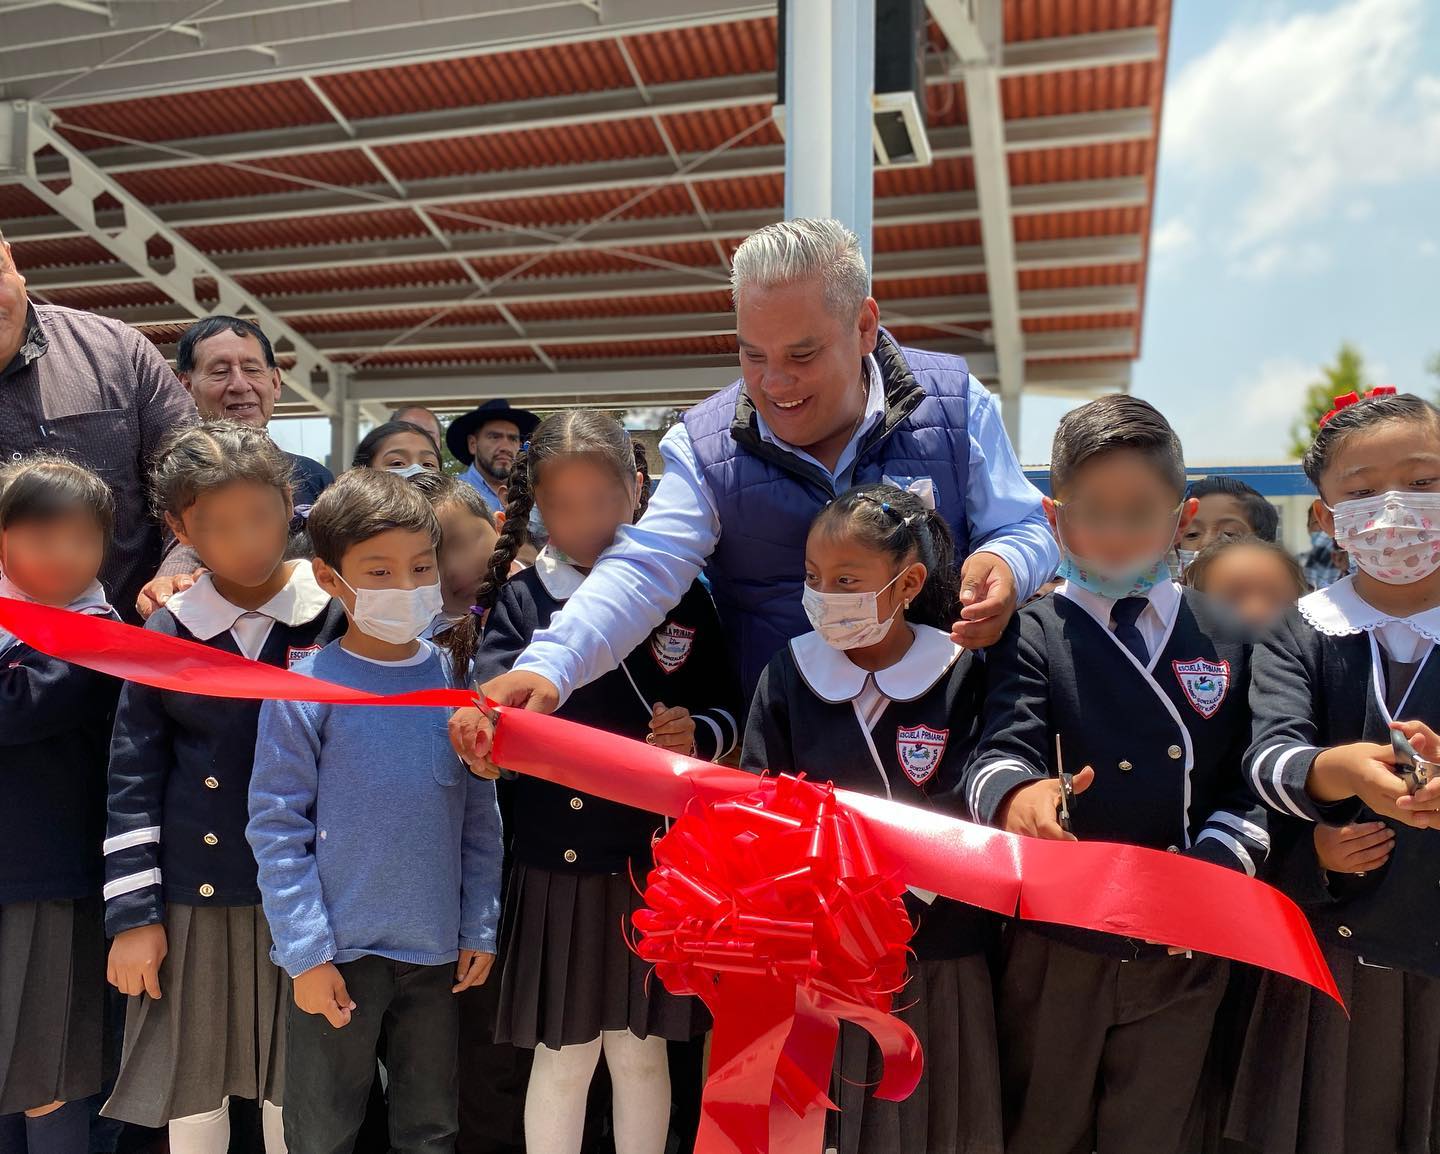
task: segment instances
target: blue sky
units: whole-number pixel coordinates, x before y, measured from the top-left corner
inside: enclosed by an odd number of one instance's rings
[[[1283,461],[1289,428],[1306,386],[1347,338],[1361,349],[1377,382],[1434,393],[1440,386],[1423,368],[1440,343],[1440,1],[1426,0],[1175,0],[1141,359],[1135,367],[1133,390],[1162,408],[1180,433],[1192,464]],[[1048,461],[1050,436],[1067,402],[1037,396],[1024,401],[1020,455],[1027,464]],[[276,422],[277,440],[321,458],[329,449],[325,421]]]
[[[1133,389],[1165,412],[1182,436],[1190,462],[1200,464],[1284,460],[1288,427],[1306,386],[1346,338],[1361,348],[1377,382],[1434,394],[1440,381],[1424,372],[1426,358],[1440,351],[1440,7],[1432,0],[1355,0],[1276,3],[1251,0],[1176,0],[1162,129],[1156,208],[1141,357],[1134,370]],[[1034,397],[1024,404],[1020,452],[1026,463],[1048,460],[1048,439],[1066,402]]]

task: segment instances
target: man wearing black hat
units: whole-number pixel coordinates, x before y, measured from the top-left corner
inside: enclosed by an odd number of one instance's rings
[[[446,444],[454,458],[468,466],[460,478],[476,488],[493,511],[503,513],[505,506],[503,492],[521,447],[539,423],[539,418],[532,412],[511,407],[508,401],[499,398],[488,400],[472,411],[453,420],[446,432]],[[544,531],[538,516],[532,509],[530,524],[532,537]]]

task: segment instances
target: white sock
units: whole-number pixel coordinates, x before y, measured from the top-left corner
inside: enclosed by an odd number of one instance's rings
[[[230,1142],[229,1100],[228,1095],[217,1108],[211,1111],[170,1120],[168,1127],[169,1147],[171,1154],[227,1154]]]
[[[537,1044],[526,1094],[524,1119],[527,1154],[578,1154],[581,1148],[588,1090],[601,1052],[601,1038],[591,1042],[569,1046],[556,1050]],[[617,1141],[617,1149],[624,1149]]]
[[[282,1108],[268,1101],[263,1101],[261,1111],[264,1146],[266,1154],[287,1154],[287,1148],[284,1136]]]
[[[671,1110],[668,1053],[665,1039],[655,1036],[641,1039],[628,1030],[605,1032],[602,1036],[604,1053],[611,1077],[616,1149],[631,1154],[663,1154],[667,1140]]]

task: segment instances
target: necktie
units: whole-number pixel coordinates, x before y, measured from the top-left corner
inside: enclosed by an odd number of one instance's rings
[[[1148,666],[1150,656],[1144,637],[1137,626],[1138,618],[1148,605],[1148,600],[1143,597],[1127,597],[1119,600],[1113,605],[1111,619],[1113,632],[1122,645],[1133,654],[1142,666]]]

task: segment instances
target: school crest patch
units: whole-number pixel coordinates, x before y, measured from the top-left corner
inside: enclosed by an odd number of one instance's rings
[[[1230,667],[1228,662],[1213,662],[1202,659],[1187,662],[1173,661],[1172,665],[1185,697],[1196,711],[1206,719],[1213,717],[1222,704],[1228,690],[1230,678]]]
[[[923,725],[903,727],[898,730],[896,740],[897,756],[901,766],[909,779],[917,786],[921,786],[931,778],[937,769],[947,744],[949,730],[936,730]]]
[[[286,664],[287,670],[292,669],[299,663],[319,651],[324,647],[318,644],[306,647],[287,647]]]
[[[674,673],[684,665],[690,656],[696,632],[695,628],[683,626],[672,621],[668,621],[652,634],[650,645],[652,655],[661,669],[667,674]]]

